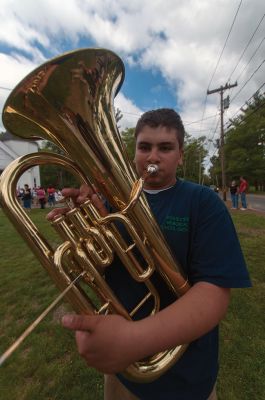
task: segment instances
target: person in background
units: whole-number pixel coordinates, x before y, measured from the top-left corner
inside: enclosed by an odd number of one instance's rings
[[[31,209],[32,201],[32,196],[31,189],[30,189],[28,184],[25,184],[24,187],[24,192],[22,196],[23,206],[25,209],[29,211]]]
[[[41,210],[42,209],[45,209],[46,199],[46,193],[44,188],[40,187],[38,188],[37,189],[37,195],[38,201],[40,205]]]
[[[247,210],[247,205],[246,194],[248,187],[248,183],[246,179],[242,176],[240,176],[240,181],[239,192],[241,200],[241,206],[240,210],[245,211],[243,210]]]
[[[231,209],[238,209],[238,197],[239,189],[237,184],[235,180],[234,179],[231,183],[230,188],[230,193],[231,197],[232,205]]]
[[[55,204],[55,188],[51,187],[53,186],[51,184],[47,189],[48,199],[48,203],[50,207],[54,206]]]
[[[240,246],[231,217],[226,206],[210,188],[176,178],[176,168],[182,163],[183,155],[184,129],[180,116],[173,109],[159,109],[144,113],[138,121],[135,131],[136,144],[135,163],[138,176],[144,176],[148,165],[153,164],[158,165],[158,171],[145,179],[144,192],[150,207],[171,250],[173,255],[180,264],[192,287],[177,300],[169,291],[165,291],[164,283],[158,272],[154,272],[151,280],[155,283],[161,299],[162,309],[154,315],[149,315],[148,302],[130,321],[119,315],[65,315],[62,320],[63,326],[75,332],[78,351],[88,365],[95,368],[105,374],[105,400],[216,400],[215,386],[218,372],[218,325],[225,316],[230,298],[230,287],[250,287],[251,283]],[[121,374],[129,365],[146,357],[188,342],[188,348],[177,362],[162,376],[150,383],[139,383],[131,381]],[[105,268],[104,278],[128,311],[133,309],[138,299],[146,296],[146,287],[143,283],[134,281],[120,260],[116,256],[113,263]],[[102,202],[93,189],[83,185],[80,189],[63,189],[62,194],[66,197],[70,196],[77,205],[89,198],[103,217],[113,210],[106,203]],[[57,208],[48,214],[48,219],[52,220],[66,210]],[[126,229],[119,226],[120,234],[126,239]]]

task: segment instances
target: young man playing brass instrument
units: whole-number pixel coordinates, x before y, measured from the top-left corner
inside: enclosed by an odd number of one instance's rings
[[[230,288],[250,287],[251,284],[240,246],[232,221],[225,205],[214,192],[205,187],[181,180],[176,178],[176,168],[182,163],[184,134],[184,127],[178,114],[172,109],[160,109],[144,113],[137,124],[135,132],[136,140],[135,165],[139,176],[143,175],[148,165],[156,164],[159,170],[145,180],[144,189],[147,200],[173,254],[181,265],[190,282],[191,289],[176,301],[164,299],[165,307],[155,315],[129,321],[118,315],[94,316],[66,315],[62,321],[64,327],[76,331],[76,340],[79,353],[85,360],[87,365],[95,368],[105,374],[105,400],[130,400],[134,399],[149,400],[199,400],[216,399],[215,386],[218,370],[218,325],[225,315],[230,301]],[[186,343],[191,343],[178,361],[163,375],[154,382],[141,384],[129,381],[119,374],[132,363],[159,352]],[[133,283],[120,264],[115,262],[105,270],[105,279],[124,301],[129,303],[132,299],[127,299],[128,291],[133,292],[138,283]],[[62,195],[72,197],[77,205],[90,197],[102,216],[107,215],[108,210],[91,188],[84,186],[79,189],[64,189]],[[62,211],[55,209],[48,215],[51,220]]]

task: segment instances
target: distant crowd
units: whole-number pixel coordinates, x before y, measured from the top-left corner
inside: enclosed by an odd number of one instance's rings
[[[50,207],[54,207],[63,197],[60,189],[56,189],[51,185],[46,189],[42,187],[36,187],[31,189],[28,184],[24,184],[24,188],[17,189],[17,196],[22,205],[25,209],[30,210],[32,207],[44,209],[47,205]]]
[[[51,185],[46,189],[42,187],[38,187],[31,189],[28,184],[24,184],[24,188],[17,189],[17,196],[24,208],[30,210],[32,207],[44,209],[48,204],[48,207],[54,207],[63,197],[60,189],[56,189]],[[231,208],[235,210],[239,208],[239,200],[241,200],[241,205],[240,210],[247,210],[247,204],[246,195],[248,188],[248,182],[242,175],[239,180],[239,183],[235,180],[232,181],[230,185],[230,192],[232,204]]]

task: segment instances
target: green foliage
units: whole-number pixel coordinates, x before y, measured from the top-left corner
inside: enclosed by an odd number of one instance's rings
[[[240,240],[252,281],[253,288],[249,289],[234,289],[232,292],[232,297],[228,313],[225,319],[221,325],[220,345],[221,349],[220,355],[220,372],[218,382],[218,399],[223,400],[236,400],[261,399],[265,398],[265,383],[261,376],[264,375],[265,343],[264,335],[265,321],[261,316],[265,315],[264,290],[264,272],[265,252],[261,250],[264,248],[265,222],[265,217],[249,212],[243,215],[238,213],[233,213],[233,218]]]
[[[241,115],[233,120],[230,129],[226,132],[224,149],[225,155],[225,168],[227,185],[234,178],[238,178],[242,175],[246,177],[250,185],[255,186],[256,190],[265,190],[265,174],[264,176],[265,165],[265,94],[256,93],[251,103],[247,104]],[[218,156],[211,159],[213,166],[210,171],[212,176],[216,175],[221,176],[221,171],[220,162]]]
[[[184,156],[183,165],[178,168],[177,174],[178,176],[190,181],[202,183],[202,180],[204,172],[204,168],[203,164],[204,160],[207,155],[207,151],[204,146],[205,146],[206,138],[202,136],[198,138],[192,138],[190,135],[186,134],[184,146]]]

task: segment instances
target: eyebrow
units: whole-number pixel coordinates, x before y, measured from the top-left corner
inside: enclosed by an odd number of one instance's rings
[[[171,145],[176,143],[173,141],[163,141],[165,142],[161,142],[155,143],[158,145]],[[137,142],[137,145],[148,144],[146,145],[152,144],[151,142],[147,141],[141,141]]]
[[[160,142],[155,144],[155,146],[160,147],[166,146],[171,147],[172,147],[172,148],[176,146],[176,143],[174,142],[170,142],[166,141],[168,142]],[[147,146],[152,146],[153,144],[153,143],[143,140],[141,141],[137,143],[136,142],[136,147]]]

